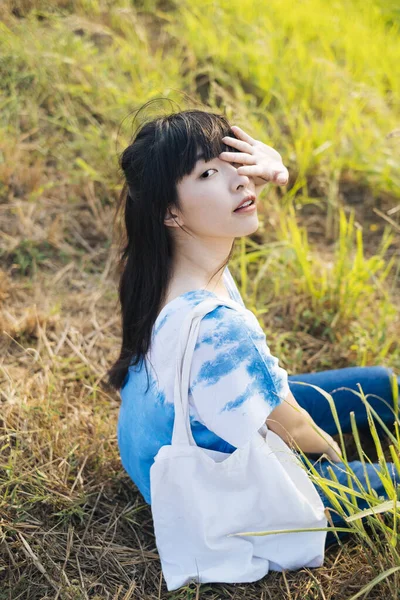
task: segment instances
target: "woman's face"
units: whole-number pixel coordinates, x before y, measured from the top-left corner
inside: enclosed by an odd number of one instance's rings
[[[195,235],[203,237],[220,237],[231,238],[245,236],[257,230],[259,225],[256,203],[250,212],[234,212],[234,208],[250,194],[255,195],[254,181],[247,176],[238,174],[236,169],[241,165],[237,163],[230,163],[217,157],[206,163],[199,149],[197,157],[197,162],[193,171],[182,179],[177,186],[177,190],[182,210],[172,209],[171,213],[177,215],[176,220]],[[168,221],[169,225],[173,223],[173,219]]]

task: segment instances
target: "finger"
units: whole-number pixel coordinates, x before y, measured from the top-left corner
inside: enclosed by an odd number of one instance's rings
[[[271,169],[273,172],[272,179],[273,177],[274,183],[281,185],[286,185],[288,182],[289,178],[289,174],[287,168],[281,163],[272,163]]]
[[[276,183],[280,184],[281,185],[285,185],[287,184],[289,179],[289,175],[287,170],[284,166],[283,170],[276,174],[275,179]]]
[[[248,134],[239,127],[234,125],[230,128],[235,132],[233,133],[237,134],[248,143],[251,145],[255,144],[256,140],[254,139]]]
[[[242,175],[246,175],[252,177],[260,177],[264,179],[265,169],[263,168],[259,165],[253,165],[249,166],[240,166],[237,170],[238,174]]]
[[[256,160],[252,155],[246,153],[242,153],[230,152],[222,152],[218,157],[229,162],[253,165],[255,164]]]
[[[273,166],[257,165],[252,166],[244,166],[238,168],[238,173],[242,175],[247,175],[253,177],[257,176],[265,180],[266,182],[277,183],[280,185],[285,185],[288,181],[288,174],[287,170],[283,165]]]
[[[247,142],[236,139],[229,136],[226,136],[222,138],[222,140],[226,145],[229,145],[243,152],[251,153],[252,152],[252,148],[251,147]]]

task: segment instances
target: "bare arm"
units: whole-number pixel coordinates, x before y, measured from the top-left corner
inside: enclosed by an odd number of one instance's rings
[[[343,460],[339,446],[331,436],[319,427],[315,423],[307,411],[299,405],[290,391],[285,400],[277,407],[272,411],[266,421],[267,427],[273,431],[283,439],[287,444],[295,449],[298,447],[305,453],[316,453],[321,454],[325,453],[336,462]]]

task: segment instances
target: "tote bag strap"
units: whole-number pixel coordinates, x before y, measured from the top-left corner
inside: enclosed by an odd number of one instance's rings
[[[191,429],[190,422],[188,395],[190,372],[193,355],[198,336],[201,320],[203,316],[215,308],[220,305],[225,305],[241,312],[245,310],[240,304],[233,300],[226,299],[222,299],[217,298],[208,298],[198,304],[185,318],[182,325],[178,342],[177,355],[175,370],[174,395],[174,408],[175,412],[172,439],[172,445],[196,445]]]

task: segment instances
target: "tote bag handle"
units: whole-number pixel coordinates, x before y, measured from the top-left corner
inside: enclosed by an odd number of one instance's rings
[[[239,311],[243,312],[243,308],[240,304],[233,300],[216,298],[207,298],[194,307],[184,319],[179,336],[175,371],[174,394],[174,407],[175,413],[171,445],[196,445],[191,429],[190,422],[188,395],[190,372],[193,354],[197,339],[202,317],[220,305],[224,305]]]

